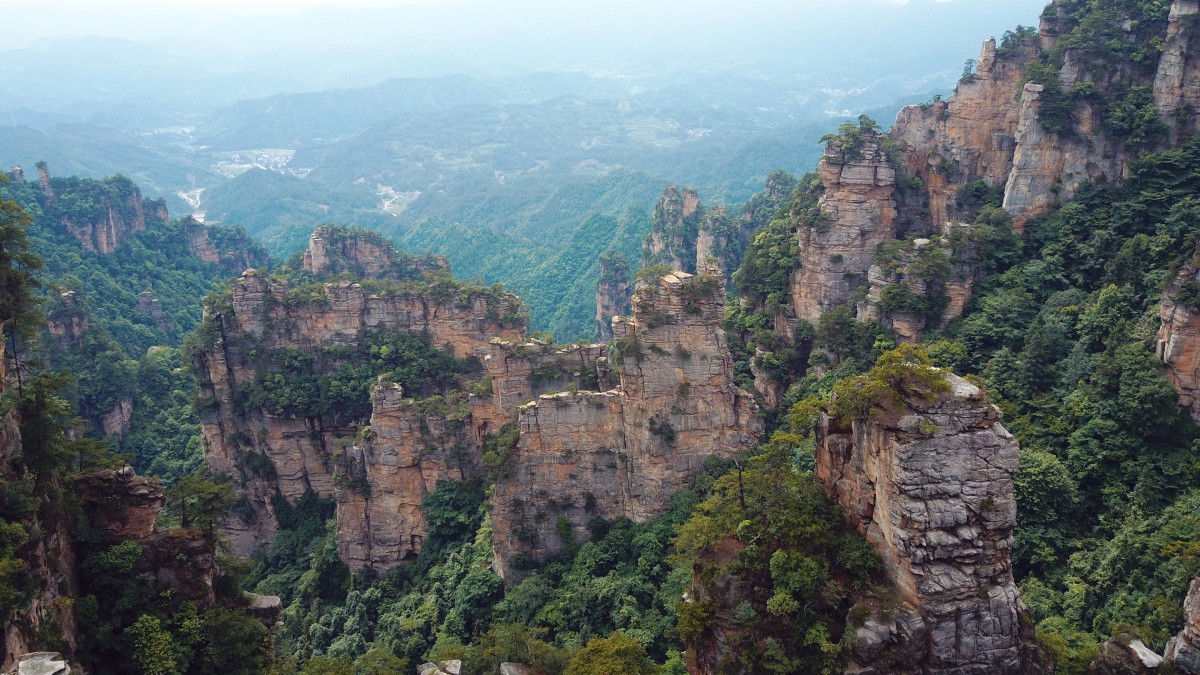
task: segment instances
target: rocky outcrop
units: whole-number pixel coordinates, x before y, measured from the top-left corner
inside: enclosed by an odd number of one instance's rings
[[[971,225],[946,222],[941,234],[933,239],[918,238],[905,241],[902,246],[896,246],[886,255],[880,254],[868,272],[868,291],[863,301],[858,304],[857,317],[859,321],[879,321],[892,330],[899,343],[915,343],[922,339],[927,329],[943,327],[952,320],[962,316],[976,280],[977,271],[967,252],[952,245],[952,240],[962,247],[971,247]]]
[[[433,270],[450,271],[449,263],[444,256],[411,256],[398,251],[390,242],[376,232],[336,227],[320,227],[311,234],[308,247],[304,254],[303,268],[318,278],[331,278],[343,273],[357,279],[388,279],[398,281],[422,279],[426,273]]]
[[[1099,655],[1089,666],[1087,675],[1152,675],[1163,662],[1163,658],[1151,650],[1139,639],[1120,639],[1113,638],[1100,645]]]
[[[36,652],[34,653],[24,654],[16,658],[14,665],[9,669],[4,671],[4,675],[70,675],[71,669],[62,655],[57,652]]]
[[[207,226],[196,221],[189,216],[180,223],[182,233],[186,240],[189,252],[194,256],[208,263],[220,265],[222,269],[233,275],[241,274],[245,270],[266,267],[268,259],[265,249],[251,241],[240,227],[229,227]],[[219,243],[213,240],[219,232]]]
[[[132,468],[126,467],[120,470],[104,470],[80,476],[75,479],[75,491],[88,506],[88,514],[91,525],[121,540],[145,540],[154,534],[158,514],[166,504],[165,492],[156,482],[136,474]]]
[[[692,273],[696,271],[696,245],[700,223],[704,216],[698,193],[690,188],[680,189],[673,185],[666,189],[656,205],[651,222],[651,229],[643,245],[643,260],[651,264],[664,264],[674,269]]]
[[[596,293],[596,339],[603,341],[612,340],[611,319],[615,316],[628,316],[631,310],[631,271],[623,253],[617,252],[606,252],[599,257],[600,270]]]
[[[159,532],[142,541],[142,555],[138,563],[139,570],[152,574],[160,589],[170,589],[173,596],[193,601],[202,608],[213,606],[217,600],[213,583],[219,571],[214,543],[202,532],[196,529],[174,529],[164,532]]]
[[[1196,579],[1192,583],[1183,605],[1185,624],[1181,632],[1168,642],[1164,659],[1177,670],[1185,675],[1200,675],[1200,579]]]
[[[43,645],[42,634],[46,631],[53,631],[67,648],[74,650],[76,639],[75,616],[71,602],[76,587],[75,554],[70,527],[63,521],[43,521],[37,513],[21,522],[27,532],[36,532],[41,535],[22,548],[20,554],[24,567],[21,575],[34,583],[32,598],[23,606],[9,609],[0,639],[4,641],[0,653],[0,668],[14,668],[20,655],[30,655]],[[12,410],[0,411],[0,470],[6,480],[18,481],[28,477],[21,465],[22,445],[19,421]],[[0,395],[4,395],[7,385],[8,366],[6,350],[7,341],[0,339]],[[0,322],[1,334],[5,323]]]
[[[160,300],[155,295],[152,291],[147,290],[138,294],[137,299],[137,309],[151,316],[155,322],[164,333],[170,333],[173,327],[163,312]]]
[[[1017,593],[1009,559],[1016,513],[1012,481],[1018,467],[1018,444],[1000,423],[1000,410],[985,401],[980,389],[948,373],[950,390],[931,402],[894,405],[874,418],[845,425],[825,417],[819,426],[816,471],[831,498],[844,508],[848,524],[865,535],[881,555],[887,575],[908,613],[886,624],[873,620],[856,629],[856,646],[847,670],[859,673],[941,673],[968,674],[1037,672],[1031,624]]]
[[[310,491],[323,498],[334,498],[338,491],[334,462],[339,449],[353,444],[361,423],[368,421],[336,415],[329,419],[275,414],[265,408],[247,404],[243,392],[256,381],[260,370],[272,367],[260,356],[288,348],[310,354],[333,348],[356,348],[370,334],[384,331],[425,335],[433,346],[446,349],[459,358],[488,356],[493,338],[520,341],[524,335],[524,319],[517,297],[484,289],[451,288],[449,293],[423,292],[419,285],[375,284],[375,293],[360,283],[329,283],[297,289],[249,270],[236,281],[224,305],[209,315],[205,329],[213,342],[197,355],[201,400],[205,403],[201,418],[206,462],[214,473],[232,476],[249,508],[229,517],[223,528],[236,552],[246,554],[273,538],[278,527],[272,499],[278,493],[291,503]],[[346,508],[359,511],[346,519],[363,523],[373,506],[346,493]],[[381,553],[358,553],[369,548],[366,539],[355,543],[346,540],[341,550],[355,551],[353,560],[374,561]],[[375,454],[361,454],[358,459],[388,461],[398,449],[374,449]],[[364,470],[367,476],[386,474],[383,466]],[[371,544],[373,552],[387,549]]]
[[[856,147],[847,147],[840,139],[829,143],[819,166],[819,174],[825,189],[820,199],[820,207],[824,217],[821,222],[803,226],[798,231],[800,266],[793,278],[791,293],[793,312],[797,318],[815,323],[823,313],[847,302],[856,289],[866,283],[868,270],[879,246],[895,237],[896,208],[892,198],[896,188],[896,169],[881,145],[879,133],[868,132]]]
[[[89,328],[89,320],[83,300],[75,291],[61,291],[57,296],[47,315],[47,328],[51,338],[59,349],[66,349],[80,346]]]
[[[1163,294],[1159,309],[1160,327],[1157,334],[1156,354],[1167,367],[1167,375],[1179,394],[1180,405],[1189,411],[1195,419],[1200,420],[1200,259],[1194,254],[1192,259],[1184,265]]]
[[[1191,51],[1195,15],[1200,11],[1200,3],[1195,0],[1173,0],[1169,16],[1167,31],[1153,86],[1153,94],[1156,107],[1163,120],[1169,126],[1169,143],[1176,144],[1182,136],[1189,135],[1196,130],[1196,111],[1200,103],[1200,62],[1197,55]]]
[[[62,227],[79,241],[84,250],[106,254],[114,252],[133,234],[146,229],[148,212],[152,219],[166,215],[165,204],[143,199],[140,189],[128,178],[117,176],[100,181],[85,179],[69,179],[46,195]]]
[[[473,445],[468,437],[469,421],[464,414],[424,409],[411,399],[406,399],[400,385],[380,380],[373,389],[371,425],[363,431],[357,443],[347,447],[337,456],[335,476],[338,532],[337,543],[339,557],[355,570],[367,567],[383,571],[417,554],[426,535],[426,523],[420,508],[423,497],[435,489],[439,480],[462,481],[480,475],[479,455],[464,450]]]
[[[495,404],[502,410],[512,410],[546,393],[574,390],[606,391],[614,385],[609,367],[605,345],[583,344],[560,346],[535,341],[513,342],[494,339],[491,343],[491,352],[484,360],[492,385]]]
[[[491,508],[496,569],[508,582],[520,577],[526,565],[589,538],[588,525],[594,518],[644,520],[663,513],[672,495],[700,471],[707,456],[729,454],[752,443],[761,431],[751,397],[733,384],[732,361],[720,326],[725,296],[715,271],[700,277],[676,271],[638,289],[633,296],[634,317],[613,320],[615,353],[609,355],[620,381],[616,389],[602,392],[565,392],[544,395],[519,409],[520,438],[509,459],[507,473],[496,482]]]

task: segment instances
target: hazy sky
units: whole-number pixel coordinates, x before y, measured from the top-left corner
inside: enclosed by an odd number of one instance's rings
[[[0,26],[0,48],[18,48],[45,38],[97,35],[146,40],[205,34],[218,42],[224,34],[246,36],[246,21],[256,25],[263,19],[274,19],[284,34],[293,22],[303,22],[304,17],[331,8],[356,15],[386,9],[388,17],[407,18],[418,24],[435,19],[458,20],[471,29],[486,28],[472,21],[478,17],[511,17],[552,31],[599,18],[654,19],[674,14],[723,15],[731,11],[753,12],[768,9],[792,15],[809,14],[818,22],[822,16],[864,9],[874,6],[899,6],[935,2],[988,7],[1009,6],[1034,20],[1043,0],[693,0],[467,0],[102,0],[38,0],[31,2],[6,1]],[[270,31],[259,36],[265,43],[284,36]],[[869,13],[863,15],[864,22],[873,20]]]

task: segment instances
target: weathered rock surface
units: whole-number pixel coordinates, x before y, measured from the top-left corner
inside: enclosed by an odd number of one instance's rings
[[[88,513],[92,526],[123,540],[144,540],[154,533],[158,514],[166,503],[165,493],[156,481],[137,475],[130,466],[119,470],[104,470],[80,476],[75,479],[75,492],[90,506]]]
[[[733,384],[732,361],[720,327],[724,296],[718,276],[695,277],[679,271],[638,289],[633,296],[634,317],[614,320],[613,327],[618,353],[610,355],[620,383],[614,391],[547,394],[520,409],[520,439],[510,458],[508,474],[497,481],[491,506],[496,570],[509,581],[520,576],[523,562],[540,559],[565,548],[565,522],[575,542],[588,540],[587,524],[595,517],[643,520],[662,514],[671,496],[700,471],[709,455],[727,455],[750,444],[762,432],[751,397]]]
[[[182,231],[191,254],[206,262],[219,265],[232,275],[241,274],[244,270],[265,267],[268,261],[265,250],[251,242],[243,236],[226,243],[220,250],[212,240],[209,227],[196,221],[189,216],[182,222]]]
[[[399,251],[385,238],[375,232],[331,227],[320,227],[312,233],[303,260],[303,268],[319,278],[329,278],[343,273],[359,279],[387,279],[399,281],[421,279],[425,273],[434,270],[450,271],[449,261],[443,256],[410,256]]]
[[[596,293],[596,335],[598,340],[605,341],[612,339],[611,321],[614,316],[628,316],[631,311],[631,271],[623,253],[602,254],[599,259],[600,273]]]
[[[35,515],[24,524],[27,531],[40,530],[41,538],[22,552],[25,565],[24,575],[35,582],[35,591],[31,600],[24,606],[13,609],[3,628],[0,667],[13,668],[19,655],[28,655],[42,644],[40,636],[47,626],[55,625],[64,645],[74,650],[76,639],[75,615],[71,604],[65,600],[72,598],[75,587],[75,553],[67,524],[63,522],[43,522]],[[0,414],[0,469],[8,480],[18,480],[24,477],[17,460],[22,454],[20,427],[15,413],[10,410]],[[0,395],[4,394],[7,384],[7,341],[0,339]],[[0,321],[0,334],[5,325]]]
[[[112,410],[101,418],[100,431],[107,436],[119,436],[123,437],[130,431],[133,411],[133,403],[131,398],[125,397],[115,403]]]
[[[801,227],[798,233],[800,265],[793,278],[791,293],[793,313],[798,318],[815,323],[822,314],[848,301],[854,290],[865,283],[868,270],[880,245],[895,237],[896,209],[892,196],[896,187],[896,171],[878,142],[878,135],[870,135],[857,149],[843,148],[836,142],[829,144],[819,166],[819,172],[825,191],[820,200],[820,207],[826,218],[819,224]]]
[[[58,294],[47,316],[47,327],[51,338],[61,350],[80,346],[89,328],[89,320],[83,300],[76,292],[67,290]]]
[[[1164,655],[1166,662],[1185,675],[1200,675],[1200,578],[1192,582],[1184,603],[1185,624],[1181,632],[1169,641]]]
[[[57,652],[36,652],[34,653],[24,654],[16,658],[16,662],[13,667],[5,671],[5,675],[70,675],[71,669],[62,655]]]
[[[138,310],[150,315],[163,332],[168,333],[173,329],[172,325],[166,317],[162,309],[161,302],[152,291],[147,290],[138,294],[137,299],[137,306]]]
[[[420,508],[423,497],[443,480],[460,481],[480,475],[479,455],[465,451],[474,444],[468,439],[470,419],[449,417],[419,409],[412,399],[406,399],[400,385],[381,381],[373,388],[371,425],[357,444],[347,447],[337,455],[336,488],[339,557],[353,569],[370,568],[384,571],[417,554],[426,535],[426,523]]]
[[[1111,638],[1100,647],[1100,655],[1089,665],[1088,675],[1149,675],[1157,671],[1158,667],[1163,664],[1163,658],[1151,650],[1139,639],[1133,639],[1127,642]]]
[[[273,538],[278,526],[271,499],[277,492],[291,503],[310,491],[328,499],[336,494],[334,459],[339,449],[353,444],[360,420],[334,420],[333,425],[318,419],[274,415],[263,409],[244,405],[238,397],[239,388],[255,381],[259,362],[255,354],[263,350],[290,348],[312,352],[324,347],[356,347],[372,332],[387,331],[427,335],[434,346],[447,348],[460,358],[489,355],[493,338],[520,341],[524,335],[524,322],[516,296],[463,292],[438,300],[398,286],[386,294],[373,294],[361,284],[347,282],[327,283],[298,300],[287,284],[248,270],[235,282],[227,306],[211,318],[216,330],[212,347],[198,354],[201,398],[207,402],[201,421],[206,461],[214,473],[235,476],[240,494],[251,508],[227,519],[223,528],[236,552],[246,554]],[[341,550],[355,551],[353,560],[365,563],[382,554],[365,554],[369,543],[346,541]],[[364,523],[369,508],[347,494],[346,509],[362,507],[349,521]],[[379,458],[391,457],[390,450],[379,449]],[[381,495],[392,489],[380,484]],[[399,543],[393,551],[404,553]]]
[[[1169,142],[1176,143],[1182,135],[1196,131],[1196,121],[1195,111],[1200,104],[1200,62],[1197,55],[1190,50],[1194,28],[1193,18],[1200,10],[1200,3],[1195,0],[1173,0],[1169,16],[1167,32],[1153,86],[1153,92],[1155,104],[1163,120],[1169,127]]]
[[[899,597],[919,618],[919,623],[907,618],[891,627],[870,627],[860,636],[849,670],[864,673],[906,672],[972,674],[1034,672],[1036,656],[1027,611],[1018,597],[1009,559],[1016,513],[1012,479],[1018,468],[1018,444],[1000,423],[1000,410],[983,400],[983,392],[960,378],[947,374],[952,390],[929,404],[901,406],[845,428],[829,418],[823,419],[818,431],[817,472],[831,498],[844,508],[848,523],[875,545]]]
[[[127,178],[119,176],[105,180],[114,188],[99,193],[98,211],[90,215],[84,216],[65,213],[59,216],[59,221],[66,231],[77,239],[84,250],[107,254],[113,252],[133,234],[145,230],[147,222],[147,213],[152,218],[158,218],[166,214],[165,203],[143,199],[140,189]]]
[[[1156,340],[1156,353],[1167,367],[1167,375],[1179,394],[1180,405],[1189,411],[1195,419],[1200,420],[1200,306],[1194,303],[1200,302],[1200,295],[1195,292],[1200,289],[1200,260],[1194,255],[1191,261],[1185,264],[1163,294],[1159,310],[1160,326]]]
[[[666,264],[672,268],[691,273],[696,272],[696,244],[700,222],[704,215],[699,196],[695,190],[688,188],[681,190],[673,185],[668,187],[656,205],[651,222],[651,230],[643,244],[643,258],[646,262]]]
[[[886,268],[877,260],[868,271],[868,291],[864,300],[858,304],[857,317],[859,321],[879,321],[892,330],[898,342],[907,343],[919,342],[928,328],[941,328],[954,319],[962,316],[976,280],[976,270],[973,264],[950,246],[948,239],[956,230],[963,240],[969,239],[971,226],[957,223],[946,223],[942,229],[941,236],[933,240],[921,238],[914,239],[895,259],[887,261]],[[885,307],[884,296],[892,286],[900,288],[911,297],[923,299],[936,314],[904,307],[894,308]],[[932,278],[924,270],[932,265],[913,265],[918,259],[930,260],[932,256],[938,256],[947,263],[944,277],[940,273]]]

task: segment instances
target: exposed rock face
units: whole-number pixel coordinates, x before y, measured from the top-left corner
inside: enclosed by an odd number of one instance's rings
[[[84,336],[89,328],[89,321],[83,299],[73,291],[64,291],[59,293],[54,304],[48,313],[47,320],[48,331],[60,349],[80,346]]]
[[[211,318],[217,330],[213,346],[198,356],[201,374],[200,397],[209,403],[201,419],[206,461],[215,473],[236,476],[251,511],[228,519],[224,527],[236,552],[246,554],[273,538],[277,525],[271,500],[277,491],[291,503],[309,491],[326,498],[335,496],[333,457],[337,447],[350,444],[358,431],[356,419],[328,426],[319,419],[276,416],[260,408],[244,405],[238,397],[239,389],[254,381],[258,370],[254,351],[290,348],[313,352],[322,347],[354,347],[372,332],[385,331],[427,334],[433,345],[450,349],[457,357],[487,356],[493,336],[517,341],[524,336],[523,320],[509,321],[518,314],[519,302],[514,296],[457,295],[441,301],[406,292],[374,296],[357,283],[323,284],[316,298],[289,301],[289,285],[271,281],[251,270],[235,282],[227,308]]]
[[[502,410],[512,410],[546,393],[573,390],[607,391],[614,384],[609,370],[605,346],[597,344],[560,347],[536,342],[513,343],[496,339],[491,342],[491,352],[484,362],[492,382],[495,403]]]
[[[892,585],[917,618],[903,618],[890,626],[864,625],[858,638],[865,646],[856,650],[850,669],[862,673],[912,672],[969,674],[1033,672],[1035,655],[1027,611],[1018,597],[1009,559],[1016,513],[1012,481],[1018,467],[1018,444],[1000,423],[1000,410],[984,401],[982,391],[960,378],[948,374],[952,390],[927,405],[900,407],[844,428],[831,419],[823,419],[818,431],[817,472],[832,499],[844,508],[848,522],[877,547]]]
[[[603,254],[599,257],[600,273],[596,293],[596,333],[598,341],[606,341],[612,339],[611,319],[615,316],[628,316],[631,311],[631,276],[629,267],[624,254],[617,252]]]
[[[93,190],[88,197],[98,199],[96,211],[85,215],[62,213],[59,217],[60,223],[70,234],[78,239],[83,249],[107,254],[115,251],[129,236],[146,228],[148,209],[153,217],[160,213],[165,213],[165,206],[143,199],[140,189],[125,177],[118,177],[105,180],[102,184],[113,189]],[[60,198],[59,203],[65,207],[66,198],[65,193]]]
[[[732,361],[719,325],[723,312],[724,294],[717,276],[696,277],[679,271],[638,289],[634,294],[632,319],[614,319],[613,328],[619,354],[609,355],[621,382],[615,391],[548,394],[520,408],[520,439],[509,460],[509,471],[495,485],[492,503],[496,570],[508,581],[520,577],[522,565],[564,549],[566,532],[576,543],[588,540],[587,524],[595,517],[643,520],[661,514],[674,494],[701,470],[707,456],[729,454],[750,444],[761,431],[751,397],[733,384]]]
[[[668,187],[656,205],[652,218],[651,231],[644,242],[643,257],[646,262],[667,264],[674,269],[690,272],[696,272],[696,244],[700,223],[704,214],[697,191],[689,188],[682,190],[673,185]]]
[[[267,266],[267,255],[260,247],[253,245],[242,235],[236,238],[232,244],[219,249],[213,241],[208,227],[196,221],[189,216],[182,224],[182,232],[187,241],[189,252],[207,263],[218,264],[232,275],[240,274],[245,270]]]
[[[1192,32],[1190,18],[1200,11],[1200,3],[1195,0],[1174,0],[1170,12],[1167,32],[1153,86],[1155,104],[1163,120],[1169,127],[1169,143],[1177,143],[1181,135],[1196,131],[1195,111],[1200,104],[1200,63],[1196,54],[1191,52]]]
[[[1184,603],[1185,624],[1180,633],[1168,642],[1165,654],[1166,661],[1185,675],[1200,675],[1200,577],[1192,582]]]
[[[156,482],[136,474],[132,468],[126,467],[118,471],[104,470],[80,476],[75,479],[75,492],[91,507],[88,511],[90,521],[93,526],[122,540],[145,540],[154,533],[158,514],[166,503],[164,491]]]
[[[10,180],[14,182],[22,182],[26,178],[22,167],[18,165],[14,165],[8,173]]]
[[[1181,405],[1190,411],[1195,419],[1200,420],[1200,308],[1196,304],[1200,299],[1200,294],[1195,293],[1200,283],[1200,261],[1195,256],[1180,271],[1164,293],[1159,308],[1160,327],[1157,336],[1157,356],[1167,365],[1167,374],[1179,395]]]
[[[1111,638],[1100,647],[1100,655],[1089,665],[1088,675],[1152,675],[1163,662],[1163,658],[1151,650],[1138,638],[1126,642]]]
[[[1004,185],[1011,170],[1020,110],[1019,95],[1025,82],[1023,71],[1026,62],[1037,54],[1036,44],[1020,44],[1012,54],[998,58],[995,39],[990,39],[983,45],[972,79],[960,84],[948,100],[904,107],[889,135],[900,142],[903,153],[903,171],[908,177],[920,178],[925,199],[913,201],[903,215],[908,227],[918,233],[927,232],[956,217],[955,195],[962,186],[982,179],[990,188]],[[911,212],[920,209],[924,201],[928,202],[929,216]]]
[[[5,675],[70,675],[71,669],[62,655],[57,652],[37,652],[18,656],[13,667],[5,671]]]
[[[892,199],[896,184],[896,171],[878,142],[878,135],[869,135],[858,148],[843,148],[836,142],[829,144],[818,169],[825,191],[820,200],[821,211],[826,215],[825,221],[813,227],[801,227],[799,234],[800,267],[794,275],[791,292],[793,312],[796,317],[815,323],[823,313],[848,301],[852,292],[866,281],[867,272],[880,245],[895,237],[896,209]]]
[[[385,570],[418,553],[426,533],[425,519],[419,507],[425,494],[434,490],[440,480],[460,481],[479,476],[479,454],[464,452],[470,445],[468,420],[432,414],[415,407],[413,399],[405,399],[400,385],[381,381],[373,388],[371,424],[362,441],[343,450],[337,461],[336,486],[339,557],[353,569],[369,568]]]
[[[942,237],[935,240],[920,238],[914,240],[892,260],[884,261],[886,265],[877,260],[868,271],[868,292],[863,302],[858,304],[858,321],[879,321],[891,329],[898,342],[909,343],[919,342],[928,328],[941,328],[954,319],[962,316],[976,280],[976,269],[949,245],[947,239],[956,229],[964,242],[969,240],[971,225],[946,223],[942,231]],[[889,294],[901,295],[916,302],[902,303],[898,306],[888,306]],[[930,275],[931,261],[945,261],[945,267]],[[906,306],[912,304],[923,305],[919,307]]]
[[[143,551],[138,568],[152,573],[161,588],[168,588],[179,597],[194,601],[202,608],[211,606],[217,601],[213,583],[218,571],[214,546],[199,529],[175,529],[165,532],[157,533],[142,541]]]
[[[139,293],[137,303],[138,310],[147,313],[154,319],[157,324],[165,333],[169,333],[173,327],[169,320],[165,317],[160,300],[156,297],[152,291],[147,290]]]
[[[430,256],[420,257],[403,254],[378,233],[362,230],[348,230],[343,228],[321,227],[312,233],[303,261],[304,269],[319,278],[328,278],[344,273],[360,279],[391,279],[397,281],[422,278],[425,273],[434,269],[449,271],[449,264],[445,256]]]
[[[61,522],[42,522],[35,514],[25,525],[27,531],[40,531],[41,535],[33,545],[25,547],[21,554],[25,562],[25,575],[36,582],[34,595],[27,605],[17,608],[8,616],[3,628],[0,667],[13,668],[19,655],[29,655],[42,642],[40,636],[45,627],[53,625],[67,647],[74,650],[76,639],[75,615],[71,603],[64,601],[73,597],[75,586],[75,553],[67,523]],[[22,446],[19,422],[12,410],[0,414],[0,469],[8,479],[17,480],[23,477],[23,471],[19,469]],[[5,393],[7,372],[6,341],[0,339],[0,395]],[[5,323],[0,321],[1,334]]]
[[[1022,95],[1020,115],[1016,133],[1017,145],[1013,160],[1013,167],[1005,187],[1004,208],[1013,215],[1014,224],[1019,230],[1029,218],[1048,212],[1063,200],[1070,199],[1085,182],[1111,183],[1123,177],[1127,158],[1122,146],[1104,131],[1101,121],[1102,110],[1096,110],[1088,101],[1081,102],[1077,107],[1076,133],[1068,137],[1048,131],[1038,116],[1044,90],[1041,85],[1030,83],[1025,85]]]

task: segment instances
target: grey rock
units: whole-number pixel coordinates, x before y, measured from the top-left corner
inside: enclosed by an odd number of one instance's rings
[[[17,662],[5,675],[70,675],[71,669],[62,656],[56,652],[35,652],[18,657]]]

